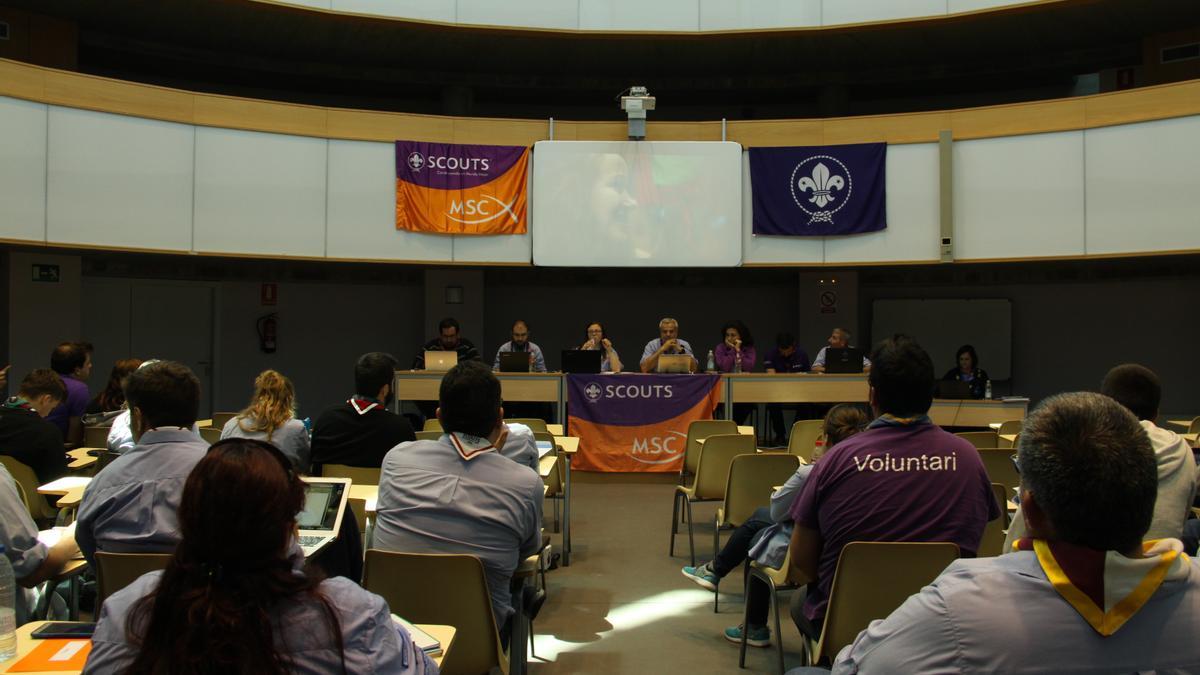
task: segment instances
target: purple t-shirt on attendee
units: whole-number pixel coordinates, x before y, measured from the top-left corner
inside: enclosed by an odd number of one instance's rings
[[[65,440],[67,434],[70,417],[82,417],[89,401],[89,390],[85,383],[68,375],[60,375],[67,392],[66,400],[49,413],[45,419],[60,429]]]
[[[790,356],[784,356],[777,347],[769,352],[763,364],[766,369],[773,369],[778,373],[786,373],[809,372],[812,367],[807,353],[797,347]]]
[[[733,372],[738,353],[724,341],[714,347],[715,363],[719,372]],[[752,346],[744,346],[740,353],[742,365],[742,372],[751,372],[755,366],[756,356],[756,349]]]
[[[962,556],[975,556],[987,521],[1000,516],[981,457],[972,444],[941,429],[926,420],[909,424],[888,422],[886,417],[874,422],[871,428],[837,444],[816,465],[791,510],[792,520],[820,533],[822,544],[816,588],[810,583],[803,613],[818,626],[823,619],[834,574],[842,548],[852,541],[913,542],[952,542],[958,545]]]

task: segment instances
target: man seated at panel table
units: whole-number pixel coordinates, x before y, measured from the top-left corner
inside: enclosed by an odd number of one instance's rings
[[[75,537],[85,557],[94,567],[94,555],[97,550],[109,552],[171,552],[180,539],[177,511],[184,482],[194,466],[204,457],[210,445],[192,432],[199,406],[200,382],[188,367],[171,361],[158,361],[142,367],[130,374],[125,386],[126,399],[131,413],[131,429],[136,445],[100,471],[85,489],[78,511]]]
[[[645,346],[640,363],[641,372],[648,373],[656,371],[661,356],[665,354],[685,354],[691,357],[691,371],[698,371],[698,364],[691,346],[687,341],[679,338],[679,328],[677,320],[673,318],[667,317],[659,321],[660,337],[650,341]]]
[[[510,587],[512,575],[521,561],[541,549],[543,481],[536,471],[500,455],[496,449],[505,445],[507,429],[503,421],[499,379],[483,364],[468,362],[459,364],[447,373],[440,386],[437,415],[446,433],[438,441],[421,440],[391,449],[384,461],[378,496],[374,547],[382,550],[421,553],[467,554],[477,556],[485,567],[495,620],[506,644],[515,610]]]
[[[1200,673],[1200,568],[1184,554],[1177,538],[1144,541],[1154,517],[1158,481],[1153,443],[1134,415],[1112,399],[1096,393],[1070,393],[1047,398],[1025,421],[1018,448],[1022,506],[1027,528],[1016,553],[983,559],[954,561],[933,583],[914,595],[883,621],[875,621],[837,656],[834,673],[951,672]]]
[[[818,373],[825,373],[826,355],[828,348],[844,349],[850,347],[851,334],[843,328],[834,328],[830,336],[827,340],[828,344],[820,349],[813,362],[811,368],[811,372]],[[864,354],[862,360],[863,368],[863,372],[869,372],[871,368],[871,360]]]
[[[811,580],[801,611],[792,615],[801,631],[815,640],[821,631],[834,575],[843,546],[851,542],[951,542],[957,544],[963,557],[975,557],[987,522],[1001,516],[985,468],[974,446],[932,424],[927,414],[932,402],[934,375],[931,357],[911,338],[898,334],[879,344],[872,355],[875,366],[869,374],[869,401],[877,417],[866,430],[832,447],[815,466],[790,512],[795,523],[790,549],[794,578]],[[735,628],[726,631],[729,640],[740,641],[740,632]],[[749,636],[766,631],[765,627],[749,627]]]
[[[354,365],[355,393],[348,400],[327,409],[319,415],[313,425],[311,444],[312,474],[320,476],[323,464],[339,464],[357,467],[375,468],[381,466],[384,456],[398,444],[417,439],[412,427],[405,417],[394,414],[388,408],[394,397],[392,389],[397,361],[392,355],[381,352],[371,352],[361,356]]]
[[[500,354],[511,352],[528,352],[531,372],[547,372],[544,355],[540,347],[536,344],[530,341],[530,333],[527,323],[522,320],[516,320],[512,326],[511,331],[511,340],[502,344],[498,349],[494,361],[493,370],[500,371]]]
[[[38,540],[38,529],[22,499],[15,480],[4,466],[0,464],[0,543],[4,548],[4,554],[12,565],[15,579],[21,587],[15,589],[16,625],[22,625],[30,619],[29,614],[34,605],[35,595],[31,589],[40,583],[56,575],[75,554],[78,550],[74,537],[74,525],[65,528],[54,545],[49,547]]]
[[[1101,384],[1101,393],[1115,400],[1135,415],[1148,436],[1156,458],[1158,482],[1157,497],[1152,520],[1145,537],[1149,540],[1180,537],[1196,492],[1197,470],[1192,451],[1187,441],[1172,431],[1160,428],[1155,425],[1162,393],[1161,382],[1152,370],[1137,364],[1123,364],[1109,370]],[[1026,535],[1026,522],[1019,507],[1008,530],[1003,552],[1011,552],[1016,542]]]
[[[412,370],[422,370],[426,369],[425,360],[425,351],[455,351],[459,362],[471,360],[481,361],[481,355],[478,349],[468,340],[460,335],[461,328],[458,321],[451,317],[441,319],[438,325],[439,336],[425,343],[415,356],[412,365]]]
[[[785,374],[810,372],[811,363],[806,352],[798,347],[794,335],[789,332],[780,332],[776,338],[776,347],[766,354],[764,366],[768,374],[780,373]],[[802,410],[812,413],[806,404],[768,403],[766,409],[772,432],[772,445],[779,447],[786,447],[788,441],[789,431],[784,422],[783,412],[786,408],[797,411],[797,419],[801,419]]]
[[[9,456],[26,465],[34,472],[40,485],[56,480],[66,474],[68,462],[59,430],[44,418],[65,399],[67,392],[60,376],[50,369],[38,369],[29,373],[20,383],[17,395],[11,398],[0,407],[0,455]]]

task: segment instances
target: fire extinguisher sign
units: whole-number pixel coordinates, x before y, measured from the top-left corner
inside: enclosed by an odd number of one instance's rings
[[[273,306],[277,305],[278,293],[277,283],[261,283],[260,297],[261,305],[264,306]]]

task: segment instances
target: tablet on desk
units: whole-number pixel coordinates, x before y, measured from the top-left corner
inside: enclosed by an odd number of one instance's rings
[[[95,622],[50,622],[34,630],[29,636],[34,639],[54,639],[58,638],[75,639],[90,638],[93,634],[96,626]]]

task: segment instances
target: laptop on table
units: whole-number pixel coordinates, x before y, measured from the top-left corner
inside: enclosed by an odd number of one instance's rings
[[[656,372],[661,373],[687,373],[691,372],[692,356],[687,354],[663,354],[659,356]]]
[[[530,360],[531,353],[526,351],[499,352],[499,372],[507,373],[522,372],[530,372],[532,367]]]
[[[940,380],[936,382],[935,391],[935,397],[941,399],[968,399],[972,398],[971,387],[969,383],[956,380]]]
[[[299,530],[298,540],[306,558],[315,554],[333,542],[338,536],[348,500],[351,479],[339,477],[301,477],[307,484],[306,495],[303,510],[296,516]]]
[[[454,351],[429,350],[425,352],[425,369],[431,371],[447,372],[458,364],[458,353]]]
[[[570,349],[561,351],[562,370],[564,373],[597,374],[601,372],[603,354],[602,350],[588,350]]]
[[[825,372],[833,374],[863,373],[863,353],[861,349],[852,347],[846,348],[830,348],[826,349]]]

